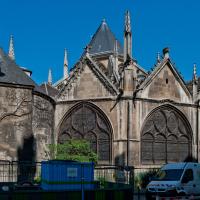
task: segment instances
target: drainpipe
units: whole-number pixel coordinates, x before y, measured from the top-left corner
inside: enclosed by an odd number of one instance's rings
[[[200,100],[198,100],[197,103],[197,110],[196,125],[196,130],[197,136],[196,134],[197,146],[197,160],[199,163],[199,134],[198,136],[199,132],[199,109],[198,111],[199,107],[199,104]]]
[[[127,166],[131,165],[130,164],[129,162],[130,158],[130,137],[132,133],[132,123],[133,125],[132,120],[132,100],[128,100],[127,113]]]

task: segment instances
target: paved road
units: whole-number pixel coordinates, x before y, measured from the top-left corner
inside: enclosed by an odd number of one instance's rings
[[[146,199],[144,194],[139,194],[141,195],[136,194],[133,196],[133,200],[149,200],[147,199]],[[190,198],[187,197],[177,198],[177,200],[189,200],[187,199],[192,200],[200,200],[200,199],[199,195],[198,197],[188,197]],[[172,198],[168,197],[167,196],[166,200],[170,200]],[[158,200],[164,199],[162,198]],[[175,198],[174,200],[176,200]]]
[[[145,196],[146,195],[142,194],[137,195],[139,194],[134,194],[133,199],[134,200],[146,200]]]

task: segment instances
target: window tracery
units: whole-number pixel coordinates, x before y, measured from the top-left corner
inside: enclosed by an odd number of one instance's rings
[[[91,147],[98,155],[99,164],[100,163],[109,163],[111,159],[111,127],[107,119],[107,118],[103,112],[98,109],[92,104],[87,102],[84,102],[76,106],[67,114],[60,127],[60,132],[58,138],[58,143],[62,143],[72,138],[77,139],[85,139],[90,142]]]
[[[175,162],[182,161],[188,157],[191,153],[191,140],[192,135],[187,121],[181,114],[171,107],[164,106],[166,107],[161,107],[152,113],[146,120],[142,130],[141,137],[141,160],[143,164],[161,164],[169,162]]]

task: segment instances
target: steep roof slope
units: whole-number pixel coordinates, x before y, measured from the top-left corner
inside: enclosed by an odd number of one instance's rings
[[[99,27],[96,32],[93,36],[91,41],[90,41],[89,45],[91,48],[89,51],[90,54],[94,54],[113,52],[114,48],[114,46],[116,39],[114,35],[111,31],[104,19]],[[123,54],[123,50],[119,42],[120,41],[117,41],[118,45],[118,52],[119,54]]]
[[[3,49],[0,48],[0,83],[11,84],[19,85],[24,86],[32,86],[36,92],[45,93],[39,87],[24,71],[13,61],[4,53]]]
[[[47,95],[52,97],[53,98],[54,98],[58,95],[59,91],[60,90],[58,90],[52,86],[47,83],[44,83],[40,85],[40,89],[41,87],[42,89],[45,93]]]

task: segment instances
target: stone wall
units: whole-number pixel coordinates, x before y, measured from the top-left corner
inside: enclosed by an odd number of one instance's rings
[[[24,141],[32,135],[32,128],[31,124],[32,118],[32,90],[28,89],[12,87],[6,87],[0,86],[0,160],[17,160],[23,154],[19,153],[24,149]]]
[[[54,143],[53,142],[53,137],[54,117],[54,106],[50,100],[44,97],[42,97],[38,95],[34,95],[33,104],[33,121],[32,123],[34,136],[36,143],[36,155],[37,161],[39,161],[49,159],[49,153],[48,144]]]
[[[169,99],[177,102],[192,103],[191,95],[189,93],[186,88],[186,87],[181,84],[180,78],[175,75],[174,74],[171,68],[166,64],[162,70],[153,78],[149,81],[150,83],[144,89],[141,93],[141,97],[145,98],[156,99],[160,99],[158,100],[165,99]]]

